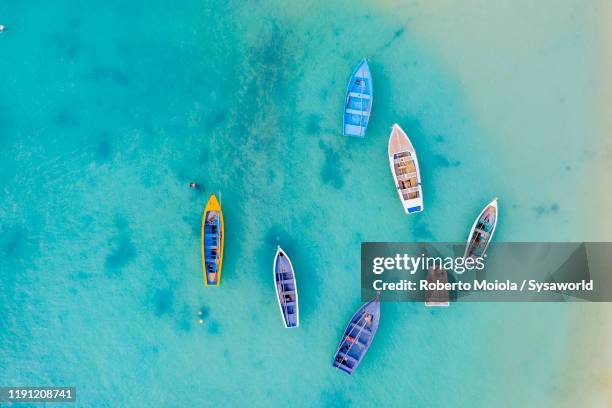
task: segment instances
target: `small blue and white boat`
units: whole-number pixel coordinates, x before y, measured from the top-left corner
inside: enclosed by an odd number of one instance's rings
[[[378,329],[380,314],[380,307],[379,296],[360,307],[352,317],[344,333],[334,357],[333,366],[351,375],[363,359],[371,344]]]
[[[372,108],[373,98],[373,84],[370,70],[366,59],[364,58],[355,69],[350,79],[346,92],[343,120],[343,134],[351,136],[364,137],[369,121]]]
[[[299,315],[298,294],[294,270],[291,261],[285,252],[278,246],[273,265],[273,271],[278,303],[281,315],[285,328],[299,327]]]
[[[493,237],[498,220],[499,212],[498,208],[497,197],[494,197],[492,201],[484,208],[476,219],[472,227],[468,237],[464,258],[471,258],[484,257],[485,252],[489,245]]]

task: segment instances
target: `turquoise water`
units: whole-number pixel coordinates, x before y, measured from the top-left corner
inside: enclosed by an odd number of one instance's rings
[[[361,241],[463,240],[477,212],[495,195],[500,196],[501,220],[495,237],[501,241],[589,239],[589,228],[578,208],[588,200],[571,192],[592,192],[583,180],[598,142],[590,93],[600,45],[598,7],[582,11],[580,2],[506,6],[479,5],[474,15],[442,2],[433,7],[415,2],[264,2],[187,0],[180,2],[1,2],[0,22],[9,28],[0,35],[0,256],[0,385],[76,385],[80,406],[368,406],[482,406],[551,405],[562,392],[571,321],[582,316],[575,305],[459,304],[445,310],[427,310],[419,304],[384,304],[378,337],[356,374],[350,377],[331,369],[331,359],[344,325],[359,304],[359,250]],[[410,136],[421,161],[426,212],[405,217],[391,182],[385,151],[391,123],[398,121]],[[370,57],[376,97],[367,137],[359,141],[339,136],[343,91],[352,68],[362,56]],[[226,248],[221,288],[203,287],[199,247],[201,214],[209,193],[220,191],[226,223]],[[283,330],[274,294],[271,268],[276,244],[282,244],[295,265],[300,293],[301,325],[298,330]],[[202,192],[187,188],[191,179],[205,186]],[[197,311],[204,310],[204,323],[199,325]],[[509,24],[520,19],[520,31]]]

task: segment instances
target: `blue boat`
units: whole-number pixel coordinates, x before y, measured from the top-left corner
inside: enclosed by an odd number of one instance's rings
[[[351,136],[364,137],[369,122],[373,100],[373,85],[370,70],[366,59],[364,58],[358,65],[351,76],[346,92],[343,120],[343,134]]]
[[[299,309],[297,288],[294,270],[291,261],[285,252],[278,246],[273,265],[273,272],[277,296],[278,304],[285,328],[293,328],[299,326]]]
[[[380,303],[378,297],[360,307],[352,317],[344,333],[334,357],[333,366],[351,375],[363,359],[371,344],[378,329],[380,314]]]

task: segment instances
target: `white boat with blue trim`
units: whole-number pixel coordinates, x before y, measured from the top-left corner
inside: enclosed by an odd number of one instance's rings
[[[483,257],[493,237],[498,220],[499,212],[498,208],[497,197],[494,197],[492,201],[483,209],[476,219],[470,231],[468,238],[464,258],[472,258]]]
[[[299,327],[299,310],[297,286],[293,266],[290,259],[280,246],[278,246],[273,265],[273,272],[276,291],[278,304],[285,328]]]

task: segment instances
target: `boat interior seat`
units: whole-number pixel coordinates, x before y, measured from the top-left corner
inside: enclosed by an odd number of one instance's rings
[[[338,352],[338,356],[342,358],[342,359],[346,359],[342,364],[346,365],[347,367],[352,368],[352,365],[348,364],[349,363],[353,363],[357,362],[357,359],[349,354],[347,354],[343,352],[339,351],[341,352]]]
[[[353,368],[348,366],[345,364],[335,360],[334,363],[334,367],[335,367],[345,372],[350,374],[353,372]]]
[[[345,112],[349,114],[356,115],[364,116],[368,116],[369,114],[368,110],[362,110],[350,109],[346,109]]]
[[[367,326],[363,326],[359,325],[354,322],[351,322],[351,329],[355,328],[361,330],[362,330],[369,333],[371,332],[370,328]]]
[[[370,99],[370,95],[366,93],[356,92],[352,91],[350,92],[349,93],[349,97],[352,97],[362,99]]]

